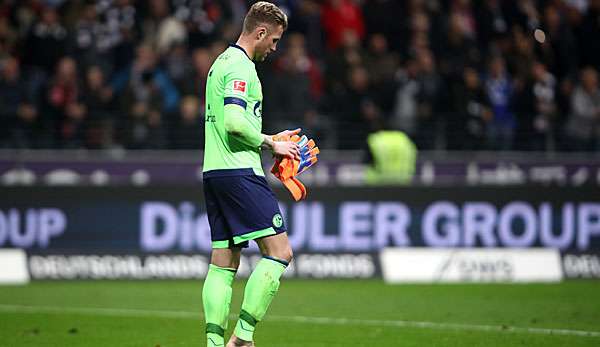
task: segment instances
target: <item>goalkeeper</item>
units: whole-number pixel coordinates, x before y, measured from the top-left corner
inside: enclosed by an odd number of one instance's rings
[[[227,346],[253,346],[254,330],[265,314],[279,286],[279,280],[292,258],[292,252],[282,217],[275,197],[265,179],[261,163],[261,148],[270,149],[279,163],[283,161],[296,163],[295,168],[312,165],[317,158],[306,158],[307,147],[297,141],[300,129],[284,131],[274,136],[262,135],[262,95],[261,84],[256,72],[254,62],[262,61],[275,50],[287,25],[287,16],[276,6],[267,2],[258,2],[251,7],[244,20],[242,32],[236,44],[229,47],[216,59],[209,71],[206,84],[205,129],[205,149],[203,172],[203,181],[207,213],[211,230],[212,246],[211,262],[204,285],[202,295],[206,324],[207,346],[223,346],[232,293],[232,283],[240,261],[241,249],[247,247],[250,240],[256,241],[263,256],[248,279],[238,322]]]

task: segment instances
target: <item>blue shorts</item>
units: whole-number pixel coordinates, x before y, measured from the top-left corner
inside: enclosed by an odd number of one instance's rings
[[[213,170],[205,173],[203,178],[205,199],[208,218],[211,231],[212,248],[248,247],[248,241],[285,232],[286,228],[275,196],[264,177],[255,175],[252,169],[241,169],[237,170]]]

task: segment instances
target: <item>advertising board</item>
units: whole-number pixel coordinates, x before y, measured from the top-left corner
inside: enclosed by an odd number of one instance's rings
[[[509,248],[551,248],[563,251],[591,252],[600,250],[600,190],[591,188],[515,187],[400,188],[309,188],[309,199],[299,203],[291,202],[287,192],[276,189],[292,246],[296,252],[331,253],[364,253],[377,252],[386,247]],[[109,187],[102,188],[44,187],[2,188],[0,203],[0,248],[22,248],[31,253],[48,251],[87,254],[135,253],[147,254],[178,253],[208,253],[211,247],[210,230],[204,208],[202,188],[198,187],[158,187],[141,188]]]
[[[562,261],[563,271],[566,278],[575,279],[600,279],[600,253],[567,252],[567,253],[562,254]]]
[[[381,261],[383,277],[387,283],[398,283],[495,282],[557,282],[562,280],[562,272],[560,260],[560,255],[556,250],[548,249],[444,249],[418,248],[404,249],[398,248],[388,248],[381,251]]]
[[[153,279],[203,279],[206,275],[210,258],[205,254],[31,254],[28,259],[29,272],[34,280],[95,280],[132,279],[136,280]],[[304,253],[297,255],[284,274],[285,277],[323,279],[329,278],[346,279],[361,279],[377,277],[381,276],[378,256],[369,253],[353,254],[328,254]],[[261,257],[258,253],[242,254],[240,266],[237,272],[237,277],[246,278],[250,273]]]

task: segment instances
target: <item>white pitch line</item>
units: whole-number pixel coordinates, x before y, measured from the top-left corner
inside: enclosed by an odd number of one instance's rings
[[[427,322],[400,320],[382,320],[324,317],[266,315],[265,321],[302,323],[324,325],[351,325],[374,326],[444,330],[478,331],[487,332],[505,332],[548,335],[558,335],[588,337],[600,338],[600,331],[590,331],[566,329],[519,327],[515,326],[450,323]],[[201,319],[203,315],[199,312],[166,310],[133,309],[123,308],[99,308],[44,306],[16,305],[0,304],[0,312],[15,313],[46,313],[63,314],[67,313],[91,315],[131,317],[174,318],[185,319]],[[230,319],[237,319],[237,315],[231,314]]]

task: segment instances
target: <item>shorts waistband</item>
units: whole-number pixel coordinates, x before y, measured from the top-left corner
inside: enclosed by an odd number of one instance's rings
[[[203,179],[218,177],[242,176],[256,176],[252,168],[243,168],[241,169],[223,169],[211,170],[203,173]]]

